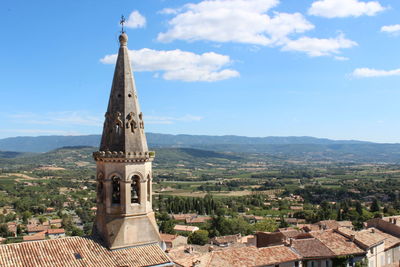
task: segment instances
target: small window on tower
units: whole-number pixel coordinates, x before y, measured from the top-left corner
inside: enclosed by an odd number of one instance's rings
[[[119,177],[115,176],[113,176],[112,179],[112,203],[115,204],[120,204],[120,181]]]
[[[135,174],[132,178],[131,185],[131,203],[140,203],[140,177],[136,175]]]

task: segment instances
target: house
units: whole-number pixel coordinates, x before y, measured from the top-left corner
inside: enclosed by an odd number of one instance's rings
[[[297,254],[294,250],[286,246],[280,245],[282,246],[277,246],[261,248],[252,247],[232,248],[226,249],[224,250],[212,251],[209,261],[207,266],[219,267],[224,266],[255,266],[278,267],[298,267],[302,266],[301,261],[301,255]]]
[[[29,242],[16,243],[4,245],[0,245],[0,266],[74,266],[97,267],[122,266],[173,266],[173,264],[166,254],[162,250],[159,245],[154,243],[114,250],[110,250],[103,246],[100,240],[95,237],[68,237],[64,238]]]
[[[208,248],[208,251],[202,251],[198,248],[186,249],[179,249],[170,251],[168,254],[176,264],[176,266],[183,267],[223,267],[227,266],[232,267],[257,266],[274,267],[302,267],[301,256],[292,249],[286,246],[282,246],[277,246],[264,248],[248,247],[234,247],[215,249]]]
[[[47,232],[43,231],[42,232],[36,233],[32,235],[24,236],[23,237],[23,242],[27,242],[40,241],[45,240],[45,233]]]
[[[13,233],[11,234],[15,237],[17,237],[17,223],[15,222],[8,222],[7,224],[7,228],[10,233]]]
[[[195,226],[183,225],[175,225],[174,228],[175,231],[180,232],[189,232],[191,233],[196,231],[199,230],[199,227]]]
[[[238,243],[241,238],[241,237],[240,233],[235,235],[220,236],[212,238],[210,241],[211,244],[216,245],[222,247],[226,247],[231,245],[232,244]]]
[[[193,218],[197,216],[197,214],[173,214],[172,217],[173,220],[180,221],[186,221],[187,218]]]
[[[254,235],[249,235],[241,237],[239,241],[238,242],[247,246],[256,246],[256,236]]]
[[[332,261],[332,257],[333,259],[336,255],[326,246],[318,239],[311,236],[312,237],[301,239],[290,239],[290,247],[294,249],[298,254],[302,256],[303,264],[304,267],[312,267],[316,266],[325,267],[333,267]]]
[[[325,220],[315,223],[320,229],[321,230],[337,229],[340,227],[345,227],[351,229],[353,229],[353,226],[351,221],[344,221],[328,220]]]
[[[374,228],[369,228],[364,230],[358,231],[353,231],[349,229],[345,228],[338,228],[337,232],[347,237],[352,239],[356,244],[367,252],[366,256],[369,266],[374,267],[380,267],[386,265],[385,252],[385,240],[387,237],[381,234]]]
[[[49,221],[50,225],[54,227],[59,228],[62,226],[62,219],[53,219]]]
[[[40,232],[46,231],[50,228],[49,226],[41,225],[27,225],[27,231],[29,235],[33,235]]]
[[[286,238],[285,237],[282,233],[278,232],[256,232],[255,237],[256,235],[256,247],[260,248],[262,247],[266,247],[280,245],[284,244]]]
[[[303,210],[303,206],[290,206],[290,209],[294,211],[302,211]]]
[[[319,225],[311,224],[298,224],[297,227],[305,232],[319,231],[321,230]]]
[[[189,217],[185,219],[187,225],[188,224],[204,223],[212,219],[210,216],[197,216],[195,217]]]
[[[372,220],[367,221],[367,227],[376,227],[375,231],[387,237],[385,240],[385,256],[386,264],[388,264],[400,262],[400,246],[399,242],[400,234],[400,227],[397,223],[397,216],[391,216],[393,217],[388,217],[380,219],[381,218],[370,219]]]
[[[298,235],[303,233],[302,231],[294,228],[290,228],[290,227],[288,228],[279,228],[279,229],[275,231],[278,232],[282,233],[285,238],[287,239],[296,237]]]
[[[283,220],[289,224],[297,226],[299,224],[303,224],[305,223],[305,219],[290,218],[286,218]]]
[[[187,245],[187,237],[182,236],[178,235],[164,234],[160,234],[162,242],[163,242],[165,246],[164,245],[165,250],[173,249],[174,248]]]
[[[45,235],[51,239],[53,239],[65,237],[65,230],[63,229],[48,229],[46,233],[47,234]]]
[[[309,234],[314,237],[320,241],[328,248],[334,253],[335,257],[348,257],[348,263],[351,267],[356,262],[362,261],[367,253],[354,243],[352,239],[342,235],[334,230],[326,230],[324,231],[318,231],[310,232]]]
[[[47,207],[45,211],[47,212],[45,213],[51,213],[55,211],[55,208],[51,207]]]

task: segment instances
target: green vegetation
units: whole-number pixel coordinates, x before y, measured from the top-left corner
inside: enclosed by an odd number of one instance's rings
[[[190,213],[211,216],[211,220],[195,225],[206,231],[209,237],[240,233],[245,235],[260,231],[272,231],[279,227],[285,227],[297,220],[308,223],[329,219],[352,221],[356,228],[361,228],[363,223],[370,218],[400,214],[400,165],[392,163],[361,163],[345,161],[340,162],[335,158],[331,160],[321,157],[319,161],[314,160],[317,156],[306,153],[303,157],[254,153],[242,153],[207,151],[189,148],[158,148],[154,163],[153,205],[157,215],[157,219],[161,232],[174,234],[173,225],[184,222],[173,221],[168,214]],[[5,226],[7,222],[17,222],[26,224],[29,219],[36,218],[42,221],[60,218],[68,235],[77,235],[90,234],[95,212],[95,165],[91,155],[95,148],[91,147],[67,147],[40,154],[3,153],[3,158],[0,158],[0,236],[11,237]],[[21,228],[19,232],[23,235],[27,229]],[[55,209],[47,212],[47,208]]]

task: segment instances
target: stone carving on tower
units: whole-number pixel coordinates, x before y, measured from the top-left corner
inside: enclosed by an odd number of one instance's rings
[[[154,151],[149,153],[144,128],[143,115],[140,109],[134,80],[128,53],[127,43],[128,37],[123,31],[119,38],[120,44],[107,111],[105,117],[104,127],[99,151],[93,153],[97,168],[97,212],[94,227],[94,233],[101,237],[110,249],[120,248],[150,243],[159,242],[160,238],[152,206],[152,163],[154,156]]]

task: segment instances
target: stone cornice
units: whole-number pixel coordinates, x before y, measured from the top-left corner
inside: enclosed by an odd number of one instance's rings
[[[153,161],[153,160],[155,156],[155,152],[151,151],[147,152],[129,152],[125,153],[121,151],[117,152],[118,151],[97,151],[93,153],[93,157],[95,161],[112,162],[142,162]]]

